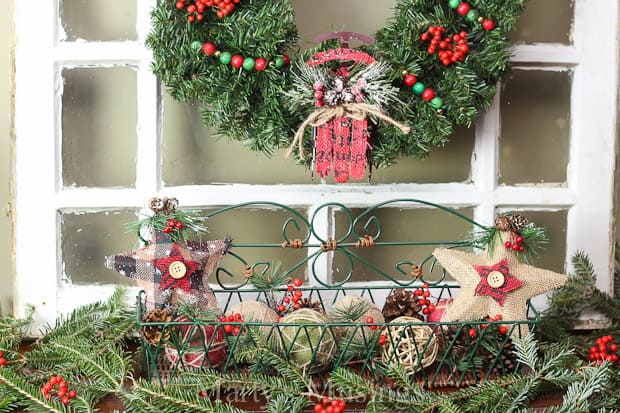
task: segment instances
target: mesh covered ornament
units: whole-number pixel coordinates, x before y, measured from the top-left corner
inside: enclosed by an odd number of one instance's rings
[[[149,228],[151,235],[150,240],[145,240],[140,236],[145,245],[139,249],[107,257],[105,264],[107,268],[118,272],[131,279],[137,280],[138,284],[146,293],[146,310],[174,306],[182,300],[199,308],[217,308],[217,301],[207,282],[208,277],[232,245],[230,239],[200,242],[184,241],[185,232],[189,229],[198,233],[206,231],[198,219],[176,209],[177,202],[175,198],[169,199],[152,198],[149,205],[154,215],[131,225],[139,231],[143,228]]]
[[[296,76],[294,88],[289,94],[293,105],[302,106],[314,105],[315,109],[300,126],[287,153],[289,157],[297,144],[299,148],[299,157],[304,160],[303,141],[304,133],[308,126],[313,126],[313,167],[319,177],[324,178],[333,173],[336,183],[345,183],[351,179],[358,180],[364,177],[368,163],[368,155],[370,134],[368,120],[369,116],[394,124],[405,133],[409,133],[409,128],[392,119],[382,109],[397,99],[398,88],[393,87],[387,75],[389,66],[376,61],[373,57],[363,52],[347,48],[339,48],[321,52],[315,55],[304,65],[300,65],[300,74]],[[351,66],[342,65],[335,70],[323,69],[319,67],[332,61],[343,62],[353,62]]]

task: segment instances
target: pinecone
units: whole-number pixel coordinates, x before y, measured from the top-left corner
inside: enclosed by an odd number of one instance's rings
[[[402,289],[395,289],[387,298],[384,306],[382,312],[386,322],[389,322],[400,316],[404,316],[415,317],[421,320],[424,318],[419,313],[421,307],[418,303],[413,291],[410,291]]]
[[[511,229],[511,225],[510,221],[508,217],[503,215],[501,216],[496,217],[495,223],[497,230],[502,231],[508,231]]]
[[[491,372],[491,377],[496,376],[502,376],[505,374],[514,372],[516,370],[517,362],[517,356],[515,352],[516,348],[511,339],[502,347],[499,358],[496,363]],[[496,354],[489,353],[487,357],[488,363],[489,368],[496,358]]]
[[[171,337],[167,328],[162,335],[163,325],[150,325],[148,326],[141,326],[140,331],[141,335],[149,344],[156,345],[162,340],[167,340]],[[166,309],[154,309],[147,312],[143,317],[142,322],[147,323],[168,323],[172,321],[172,314]]]
[[[527,218],[524,216],[520,214],[514,214],[509,217],[509,220],[512,228],[515,232],[519,232],[519,231],[527,226],[529,222]]]
[[[441,330],[442,335],[439,338],[441,352],[445,352],[448,347],[452,345],[449,356],[451,360],[457,364],[468,357],[468,353],[471,348],[471,340],[467,334],[467,328],[462,328],[458,325],[448,325],[442,327]]]
[[[326,313],[325,312],[321,303],[321,301],[312,301],[312,300],[312,297],[304,298],[303,299],[299,301],[300,306],[300,310],[302,308],[308,308],[317,311],[322,314]]]

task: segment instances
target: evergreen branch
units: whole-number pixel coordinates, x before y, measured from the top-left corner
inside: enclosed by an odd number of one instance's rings
[[[22,375],[20,375],[9,369],[3,368],[0,371],[0,382],[7,388],[15,401],[16,399],[18,405],[30,410],[40,413],[48,412],[51,413],[64,413],[68,410],[60,403],[53,399],[45,400],[39,388],[32,385],[25,381]],[[76,404],[75,399],[73,399],[71,408],[78,413],[89,413],[93,412],[92,408],[82,400],[82,403]]]
[[[284,412],[291,413],[301,413],[308,402],[306,398],[293,395],[286,395],[280,394],[275,397],[270,399],[267,405],[266,409],[266,413],[280,413]]]

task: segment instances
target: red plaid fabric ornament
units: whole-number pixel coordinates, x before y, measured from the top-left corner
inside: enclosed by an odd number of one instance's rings
[[[146,294],[146,311],[167,306],[173,306],[180,301],[185,301],[199,308],[217,308],[216,298],[207,281],[210,274],[214,270],[231,246],[231,239],[201,242],[188,242],[182,241],[174,244],[164,232],[153,230],[151,241],[143,247],[133,251],[106,257],[106,267],[136,281]]]
[[[503,306],[508,293],[521,287],[524,283],[511,274],[507,259],[503,259],[492,266],[474,265],[474,267],[480,276],[480,281],[475,290],[475,295],[482,296],[490,296],[501,306]],[[501,279],[504,283],[499,283]]]

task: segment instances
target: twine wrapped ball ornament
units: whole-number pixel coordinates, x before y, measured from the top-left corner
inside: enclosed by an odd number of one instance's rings
[[[269,324],[276,324],[279,317],[275,311],[265,303],[256,301],[246,301],[238,304],[228,311],[226,315],[240,314],[244,322],[257,322]],[[266,338],[272,330],[272,326],[266,325],[259,328]]]
[[[307,368],[311,366],[313,370],[319,370],[330,362],[335,353],[336,348],[336,344],[334,335],[330,328],[325,325],[330,321],[325,316],[315,310],[307,309],[300,309],[286,315],[281,319],[279,327],[279,335],[277,339],[283,353],[288,356],[289,360],[295,363],[302,368]]]
[[[175,347],[169,346],[165,347],[165,355],[173,366],[180,362],[186,367],[199,368],[213,368],[223,363],[227,357],[227,347],[225,341],[225,335],[222,328],[212,325],[194,322],[183,316],[179,316],[173,321],[178,322],[190,323],[191,324],[176,326],[175,331],[177,338],[177,344],[181,351]]]
[[[423,325],[419,325],[420,321],[416,318],[403,316],[393,320],[390,324],[403,324],[401,325],[389,325],[385,333],[388,341],[382,348],[382,361],[387,364],[397,363],[403,366],[406,372],[411,376],[423,368],[430,366],[435,360],[438,354],[439,346],[433,331],[429,326]]]
[[[333,322],[342,322],[358,324],[367,324],[367,321],[370,317],[373,320],[371,324],[383,324],[385,321],[381,310],[376,305],[366,298],[352,295],[346,295],[338,300],[331,308],[330,315]],[[371,335],[371,330],[370,326],[366,327],[360,327],[352,326],[350,327],[342,327],[338,328],[338,335],[340,339],[346,338],[355,331],[355,339],[364,342],[370,339]],[[356,318],[352,318],[348,315],[354,314],[359,316]]]

